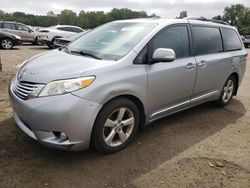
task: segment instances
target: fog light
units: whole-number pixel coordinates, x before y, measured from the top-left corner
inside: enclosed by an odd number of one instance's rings
[[[62,132],[60,134],[60,138],[63,140],[67,140],[68,139],[66,133]]]
[[[60,142],[62,142],[68,139],[67,135],[65,134],[67,133],[61,132],[57,132],[55,131],[53,132],[56,137],[59,141]]]

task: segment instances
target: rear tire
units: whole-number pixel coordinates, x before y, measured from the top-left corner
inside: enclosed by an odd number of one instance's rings
[[[136,133],[139,126],[139,112],[137,106],[133,102],[128,99],[124,98],[117,98],[105,105],[99,113],[96,119],[93,130],[92,135],[92,144],[99,152],[104,153],[112,153],[117,152],[126,147],[134,137]]]
[[[234,76],[231,75],[226,81],[222,89],[220,97],[218,101],[217,100],[217,104],[221,107],[228,105],[231,101],[237,86],[237,82]]]
[[[7,50],[12,48],[13,46],[13,41],[9,38],[3,38],[1,41],[1,48],[6,49]]]

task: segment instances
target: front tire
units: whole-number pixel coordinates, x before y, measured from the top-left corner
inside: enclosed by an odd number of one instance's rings
[[[234,94],[234,92],[237,86],[235,77],[234,76],[230,76],[226,81],[223,87],[219,100],[217,101],[218,105],[222,107],[223,106],[224,106],[228,105],[231,101]]]
[[[3,38],[1,41],[1,46],[3,49],[7,49],[7,50],[12,48],[13,46],[13,41],[11,39],[7,38]]]
[[[139,126],[139,112],[136,105],[128,99],[124,98],[118,98],[105,105],[98,115],[94,125],[92,136],[92,143],[97,150],[102,153],[113,153],[119,151],[127,146],[134,137],[136,133]]]

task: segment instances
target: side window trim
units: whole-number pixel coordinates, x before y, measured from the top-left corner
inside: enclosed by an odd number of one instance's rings
[[[219,29],[222,42],[222,46],[223,52],[226,52],[225,47],[224,39],[223,38],[221,26]]]

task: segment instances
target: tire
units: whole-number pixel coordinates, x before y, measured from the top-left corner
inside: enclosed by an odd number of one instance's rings
[[[54,44],[55,38],[53,38],[50,44],[47,44],[47,45],[50,49],[54,49]]]
[[[39,44],[38,41],[38,37],[36,37],[34,41],[31,43],[34,45],[38,45]]]
[[[3,49],[7,49],[7,50],[12,48],[13,46],[13,41],[9,38],[3,38],[1,41],[1,46]]]
[[[92,141],[91,139],[92,144],[99,152],[104,153],[112,153],[117,152],[121,150],[126,147],[135,136],[139,126],[139,112],[137,106],[133,102],[128,99],[124,98],[117,98],[106,104],[99,113],[96,119],[93,130],[92,135]]]
[[[244,43],[246,44],[244,44],[245,48],[248,48],[248,44]]]
[[[237,86],[237,82],[234,76],[231,75],[226,81],[222,89],[220,97],[218,101],[217,100],[217,104],[221,107],[228,105],[231,101]]]

